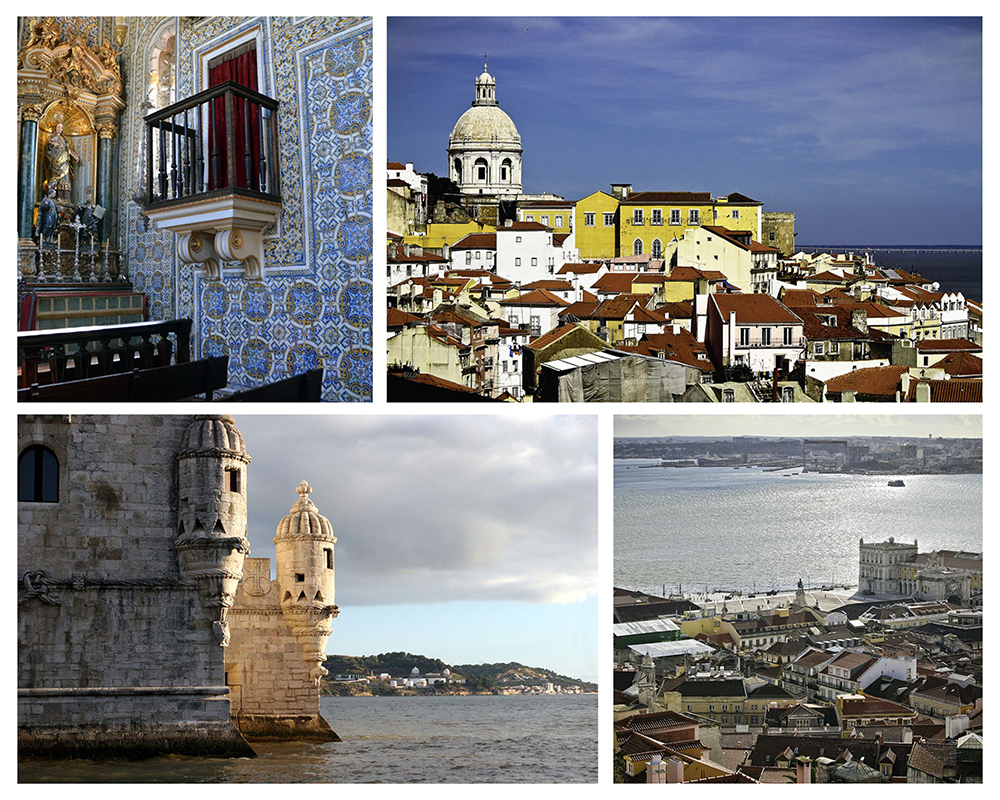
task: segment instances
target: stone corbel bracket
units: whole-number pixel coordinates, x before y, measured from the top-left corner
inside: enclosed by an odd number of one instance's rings
[[[260,280],[262,276],[263,254],[263,231],[278,218],[281,208],[280,202],[232,193],[222,196],[194,197],[143,211],[158,229],[177,232],[177,255],[181,262],[204,268],[210,280],[221,279],[222,263],[240,263],[247,280]]]

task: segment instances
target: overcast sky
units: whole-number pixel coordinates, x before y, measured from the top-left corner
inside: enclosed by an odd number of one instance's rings
[[[558,193],[574,201],[613,182],[631,182],[636,190],[707,191],[717,195],[739,192],[764,201],[767,211],[795,211],[799,244],[980,244],[982,240],[982,24],[979,18],[562,18],[388,18],[388,158],[414,162],[416,170],[446,175],[447,138],[456,120],[470,105],[486,51],[499,103],[517,124],[522,138],[524,191]]]
[[[878,436],[925,437],[931,434],[942,437],[982,438],[982,417],[978,415],[918,415],[899,413],[888,415],[872,415],[852,413],[818,415],[789,414],[777,415],[662,415],[652,416],[628,415],[615,417],[615,436],[619,438],[677,436],[787,436],[792,437],[839,436]]]
[[[583,415],[530,420],[499,416],[378,415],[258,416],[236,416],[252,459],[248,475],[249,533],[253,556],[273,558],[275,527],[297,499],[295,488],[303,478],[314,488],[311,497],[336,533],[336,602],[341,608],[327,652],[358,655],[403,649],[455,663],[512,660],[588,679],[596,674],[597,420]]]

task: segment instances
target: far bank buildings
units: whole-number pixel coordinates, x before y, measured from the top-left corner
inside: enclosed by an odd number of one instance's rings
[[[319,683],[324,674],[325,647],[339,610],[334,601],[334,532],[311,499],[308,483],[287,486],[292,509],[276,525],[274,579],[269,558],[250,557],[247,524],[250,455],[233,418],[225,415],[117,416],[42,415],[18,418],[18,747],[20,755],[133,758],[168,753],[227,756],[254,756],[249,741],[286,739],[328,741],[338,738],[319,712]]]

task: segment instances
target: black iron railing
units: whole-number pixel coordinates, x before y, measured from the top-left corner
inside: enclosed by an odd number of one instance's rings
[[[211,196],[239,193],[278,201],[280,196],[277,145],[277,101],[229,80],[146,116],[146,199],[148,207]]]

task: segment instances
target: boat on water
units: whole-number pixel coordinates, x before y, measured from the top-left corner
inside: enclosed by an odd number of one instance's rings
[[[903,487],[906,485],[902,479],[895,479],[888,482],[888,487]]]

